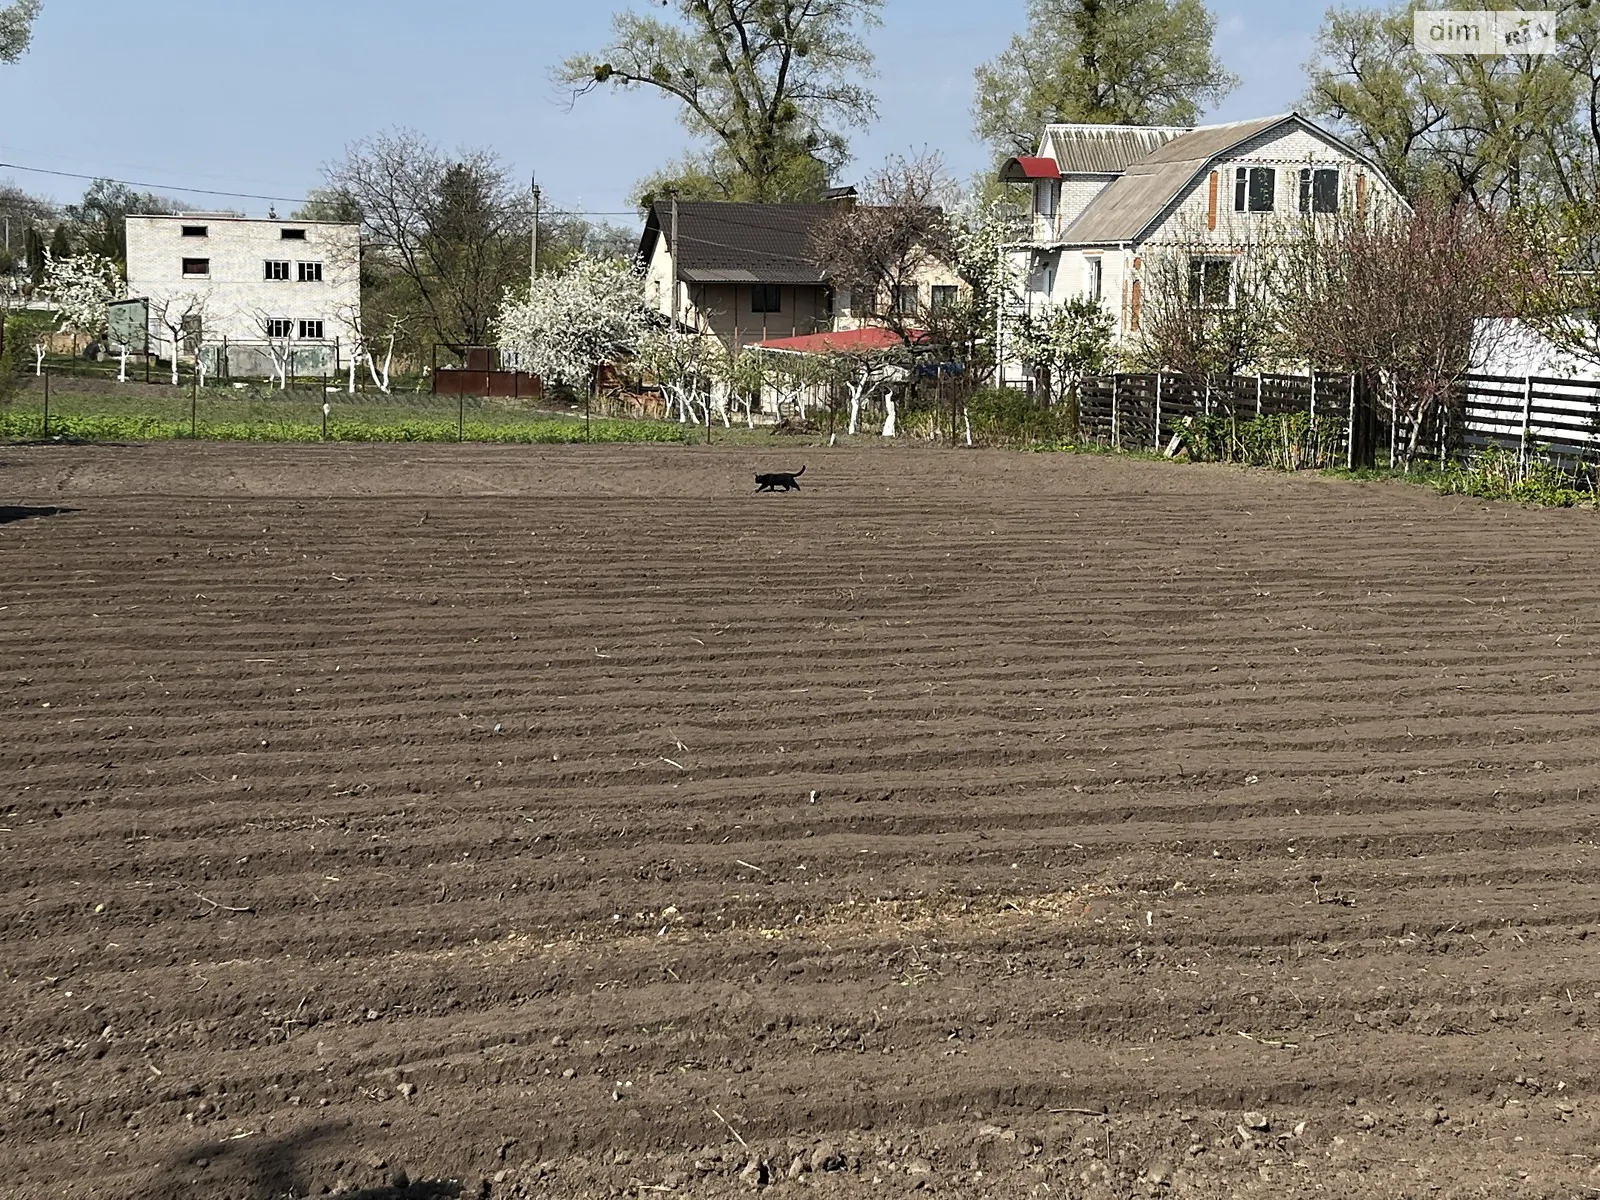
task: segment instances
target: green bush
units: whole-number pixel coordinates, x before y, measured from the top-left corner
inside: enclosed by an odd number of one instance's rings
[[[1308,412],[1260,416],[1244,421],[1218,416],[1189,418],[1178,430],[1180,443],[1192,461],[1226,462],[1291,471],[1341,466],[1346,454],[1346,420],[1331,416],[1312,417]]]
[[[974,440],[988,444],[1031,443],[1056,441],[1070,434],[1065,410],[1054,410],[1044,407],[1038,399],[1019,389],[986,388],[975,392],[966,403],[967,416],[971,423]]]
[[[1522,463],[1517,454],[1499,448],[1491,448],[1466,461],[1449,464],[1432,482],[1442,494],[1460,494],[1490,499],[1509,500],[1553,507],[1569,507],[1580,504],[1595,504],[1598,498],[1594,479],[1585,480],[1580,472],[1567,472],[1538,456]]]

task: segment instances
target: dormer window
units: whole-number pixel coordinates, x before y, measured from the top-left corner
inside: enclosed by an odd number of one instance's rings
[[[1339,174],[1338,168],[1307,168],[1299,170],[1299,212],[1304,213],[1323,214],[1338,212]]]
[[[1275,193],[1276,171],[1273,167],[1258,166],[1254,167],[1239,167],[1236,171],[1234,208],[1235,212],[1272,212],[1275,206]]]

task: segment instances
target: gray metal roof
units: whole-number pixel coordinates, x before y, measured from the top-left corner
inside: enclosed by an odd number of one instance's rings
[[[1188,132],[1184,127],[1156,127],[1086,124],[1052,124],[1045,127],[1039,154],[1056,159],[1063,174],[1116,174],[1147,158],[1169,141]]]
[[[1293,113],[1228,124],[1199,128],[1166,140],[1142,161],[1131,164],[1121,176],[1100,191],[1062,236],[1062,241],[1069,244],[1103,245],[1136,242],[1216,159],[1241,144],[1281,125],[1297,122],[1315,128]]]

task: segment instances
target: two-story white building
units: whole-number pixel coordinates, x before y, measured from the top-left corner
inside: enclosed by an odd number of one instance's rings
[[[234,374],[270,374],[271,352],[294,351],[296,372],[313,373],[338,369],[339,360],[353,351],[360,317],[360,233],[358,225],[311,221],[246,219],[229,214],[134,215],[126,218],[128,295],[149,300],[151,348],[165,357],[179,340],[183,356],[201,353],[216,362],[219,346],[228,345],[226,358]]]
[[[1187,278],[1208,302],[1229,303],[1238,262],[1271,233],[1279,235],[1304,217],[1399,201],[1397,192],[1377,165],[1338,136],[1295,112],[1258,119],[1199,128],[1058,124],[1045,126],[1036,156],[1011,158],[1001,167],[1001,180],[1031,188],[1031,238],[1008,248],[1017,304],[1034,310],[1082,296],[1099,301],[1113,319],[1117,341],[1138,336],[1148,263],[1158,254],[1179,253],[1189,256]],[[1016,383],[1029,378],[1026,368],[1008,360],[1004,379]]]

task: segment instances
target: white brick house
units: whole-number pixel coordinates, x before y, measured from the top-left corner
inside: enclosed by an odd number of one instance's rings
[[[1113,318],[1116,341],[1138,336],[1147,261],[1160,253],[1189,254],[1190,280],[1208,296],[1231,297],[1235,266],[1269,231],[1281,234],[1289,224],[1331,212],[1402,202],[1380,168],[1341,138],[1295,112],[1258,119],[1200,128],[1059,124],[1045,127],[1036,156],[1011,158],[1001,167],[1001,181],[1031,187],[1031,238],[1008,248],[1012,277],[1018,287],[1012,303],[1034,309],[1085,296],[1099,301]],[[1013,361],[1005,364],[1006,381],[1026,381],[1030,372]]]
[[[227,344],[234,374],[264,373],[249,346],[294,350],[297,371],[312,373],[333,369],[352,351],[360,320],[359,225],[310,221],[260,220],[210,214],[127,217],[127,276],[129,297],[150,300],[152,350],[169,355],[174,335],[163,324],[162,313],[191,312],[180,353],[194,355],[203,346],[214,361],[217,347]]]

